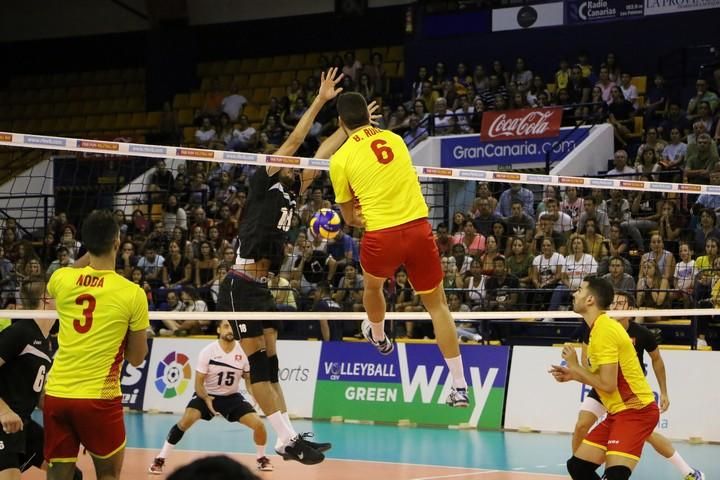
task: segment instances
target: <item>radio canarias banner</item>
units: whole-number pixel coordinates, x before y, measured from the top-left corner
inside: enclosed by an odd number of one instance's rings
[[[562,118],[562,108],[544,108],[542,109],[522,109],[503,111],[492,111],[484,112],[482,116],[481,132],[480,136],[485,141],[517,140],[555,137],[559,135]]]
[[[620,20],[636,18],[642,18],[644,11],[644,6],[642,0],[631,1],[623,0],[569,0],[565,2],[566,11],[565,18],[567,24],[578,24]]]
[[[312,417],[319,419],[340,416],[346,419],[391,422],[406,420],[417,424],[454,425],[466,423],[478,428],[496,429],[501,427],[509,353],[509,347],[461,346],[461,350],[471,403],[468,409],[451,408],[444,403],[452,386],[451,376],[437,345],[399,343],[391,355],[381,356],[371,344],[363,343],[324,342],[322,348]]]

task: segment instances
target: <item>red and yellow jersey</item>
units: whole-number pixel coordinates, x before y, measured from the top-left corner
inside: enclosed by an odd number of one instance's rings
[[[86,267],[82,268],[62,268],[54,272],[48,283],[48,291],[55,300],[60,323],[58,340],[59,346],[46,385],[46,393],[59,398],[112,399],[121,396],[120,384],[122,364],[128,331],[140,331],[149,328],[148,306],[146,294],[140,287],[114,272]]]
[[[330,164],[330,175],[337,203],[345,203],[358,198],[366,224],[366,231],[373,231],[400,225],[428,216],[428,208],[421,191],[417,174],[413,166],[409,151],[401,137],[389,131],[371,127],[367,127],[354,131],[340,149],[332,156]]]
[[[601,365],[617,364],[617,390],[610,394],[598,391],[601,401],[611,415],[629,409],[640,409],[655,401],[654,395],[646,379],[638,359],[637,353],[627,332],[623,326],[606,314],[602,314],[595,321],[590,332],[589,342],[587,352],[590,369],[593,373],[597,372]]]

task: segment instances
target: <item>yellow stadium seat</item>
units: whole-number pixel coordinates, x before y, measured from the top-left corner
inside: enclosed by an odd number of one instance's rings
[[[205,96],[206,95],[201,92],[193,92],[190,96],[189,105],[191,108],[195,108],[196,109],[200,108],[204,105],[205,101]]]
[[[117,116],[113,114],[108,114],[102,116],[99,120],[96,126],[97,130],[113,130],[114,128]]]
[[[637,102],[638,107],[643,107],[645,104],[645,97],[643,96],[639,96],[638,95]]]
[[[257,72],[267,72],[271,70],[272,68],[273,62],[273,58],[271,57],[264,57],[259,59],[258,60],[258,61],[256,69]]]
[[[363,65],[370,63],[370,49],[366,48],[361,48],[363,49],[356,49],[355,52],[355,56],[356,60],[360,61]]]
[[[225,63],[222,73],[226,75],[233,75],[237,74],[241,72],[241,60],[230,60]]]
[[[557,84],[553,83],[547,83],[546,86],[546,88],[551,95],[556,93],[557,88]]]
[[[189,145],[191,145],[195,143],[195,135],[196,127],[186,127],[184,128],[183,129],[183,134],[184,144]]]
[[[30,125],[27,127],[29,131],[35,130],[44,133],[50,133],[55,131],[55,126],[57,122],[57,118],[48,118],[42,119],[39,129],[35,129],[34,127]]]
[[[300,82],[303,86],[304,85],[308,78],[313,75],[313,70],[311,69],[303,69],[297,71],[296,77]]]
[[[387,54],[384,61],[394,61],[398,62],[404,60],[404,46],[393,46],[388,48]]]
[[[26,106],[23,116],[29,118],[36,118],[38,117],[39,105],[37,104],[31,104]]]
[[[127,109],[126,111],[131,113],[136,112],[145,111],[145,103],[143,97],[129,97],[127,104]]]
[[[223,74],[223,71],[225,62],[221,61],[216,61],[218,62],[212,62],[209,67],[209,75],[212,76],[218,76]]]
[[[245,73],[240,73],[242,74],[235,75],[233,78],[232,83],[238,86],[238,88],[243,89],[247,87],[248,87],[249,81],[250,76],[249,75]]]
[[[69,131],[76,133],[80,132],[85,130],[86,126],[87,119],[83,116],[77,116],[72,118],[69,127]]]
[[[160,125],[162,117],[162,112],[158,111],[147,112],[147,115],[145,125],[146,127],[151,129],[158,128]]]
[[[224,91],[225,91],[229,90],[231,83],[232,85],[233,77],[229,75],[223,75],[219,77],[218,78],[218,84],[220,89]]]
[[[305,55],[305,59],[303,65],[297,67],[298,69],[303,68],[313,68],[319,66],[319,59],[321,55],[319,52],[312,52],[314,53],[309,53]]]
[[[256,88],[253,92],[252,96],[250,101],[256,104],[263,104],[268,102],[270,98],[270,88]]]
[[[115,130],[126,130],[131,129],[131,125],[132,115],[129,113],[122,113],[117,116],[115,126]]]
[[[271,66],[270,70],[276,72],[285,70],[288,66],[290,59],[289,55],[279,55],[273,57]]]
[[[243,113],[248,117],[248,119],[251,123],[254,122],[258,121],[260,118],[260,112],[259,108],[255,105],[250,104],[246,106]]]
[[[66,97],[66,89],[63,87],[56,87],[55,89],[54,87],[50,96],[50,101],[54,103],[65,101]]]
[[[383,67],[385,71],[388,78],[395,78],[397,75],[397,62],[384,62]]]
[[[383,61],[387,55],[387,51],[388,51],[387,47],[383,46],[377,46],[379,47],[375,47],[371,48],[371,57],[373,53],[378,53],[383,57]]]
[[[179,125],[182,126],[188,125],[192,125],[194,120],[194,113],[193,109],[183,109],[178,111],[178,115],[177,120]]]
[[[264,85],[262,86],[269,87],[278,86],[283,84],[280,81],[281,76],[280,72],[270,72],[272,73],[267,73],[265,78]]]
[[[99,106],[100,106],[99,102],[95,101],[87,101],[83,103],[81,114],[84,115],[94,115],[100,112]]]
[[[173,103],[173,109],[177,110],[188,107],[189,105],[190,96],[188,94],[180,93],[175,95]]]
[[[41,117],[47,117],[52,115],[52,105],[48,103],[44,103],[39,105],[38,110],[38,115]]]
[[[145,92],[145,87],[143,83],[139,82],[129,83],[125,84],[124,95],[129,97],[138,96],[144,96]]]
[[[210,76],[210,74],[211,64],[207,62],[202,62],[204,63],[199,63],[197,66],[197,73],[199,77],[206,77]]]
[[[146,126],[146,113],[142,112],[136,112],[132,114],[130,122],[130,128],[136,130],[144,130]]]
[[[54,132],[66,133],[70,131],[71,126],[73,117],[62,117],[58,118],[56,124],[52,127],[54,127]]]
[[[68,107],[64,114],[64,115],[71,116],[81,115],[84,104],[83,102],[72,102],[68,104]]]
[[[212,83],[213,85],[214,78],[210,77],[203,77],[201,81],[200,90],[204,92],[209,91],[212,87]]]
[[[398,63],[397,77],[401,78],[405,76],[405,65],[404,61],[402,61]]]
[[[638,95],[644,95],[647,91],[647,76],[639,76],[631,78],[631,84],[635,86],[638,92]]]
[[[117,98],[112,101],[112,107],[110,113],[123,113],[128,111],[128,103],[127,98],[123,97],[121,98]]]
[[[257,71],[257,67],[258,59],[254,58],[246,58],[241,61],[241,72],[246,73],[254,73]]]
[[[292,81],[292,80],[296,79],[296,72],[291,70],[289,70],[281,73],[280,77],[278,81],[277,86],[285,87],[290,85]]]
[[[286,91],[284,87],[274,87],[270,89],[270,97],[274,97],[278,99],[282,98],[285,94]]]
[[[287,64],[282,70],[289,69],[293,70],[301,68],[305,65],[305,55],[301,54],[296,54],[294,55],[290,55],[289,60]]]
[[[252,75],[251,75],[249,80],[248,87],[253,88],[257,87],[261,87],[264,85],[265,79],[265,74],[261,73],[257,73]]]
[[[102,117],[97,115],[92,115],[94,116],[88,116],[86,119],[85,128],[85,132],[92,132],[97,130],[97,126],[99,122]]]

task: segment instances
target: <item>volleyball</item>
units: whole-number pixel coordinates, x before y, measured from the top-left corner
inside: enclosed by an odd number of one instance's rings
[[[342,227],[342,222],[339,214],[331,209],[324,208],[316,212],[311,219],[309,226],[310,229],[314,235],[326,239],[331,239],[336,236]]]

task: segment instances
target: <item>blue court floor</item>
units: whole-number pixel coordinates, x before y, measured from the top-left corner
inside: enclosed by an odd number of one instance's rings
[[[294,420],[294,425],[298,431],[314,431],[318,440],[332,442],[334,446],[327,458],[379,462],[431,465],[541,474],[566,477],[565,462],[570,454],[570,436],[562,434],[546,434],[402,427],[382,425],[364,425]],[[198,422],[183,438],[176,449],[216,453],[220,452],[253,454],[255,450],[249,430],[238,424],[230,424],[222,419],[216,419],[210,422]],[[160,448],[170,427],[179,419],[179,415],[129,413],[126,417],[129,448],[154,450]],[[704,471],[708,480],[720,480],[720,445],[692,445],[678,441],[675,446],[690,464]],[[637,479],[669,480],[682,478],[672,465],[657,454],[650,446],[646,445],[641,462],[632,477]],[[268,425],[270,447],[274,444],[275,438]]]

